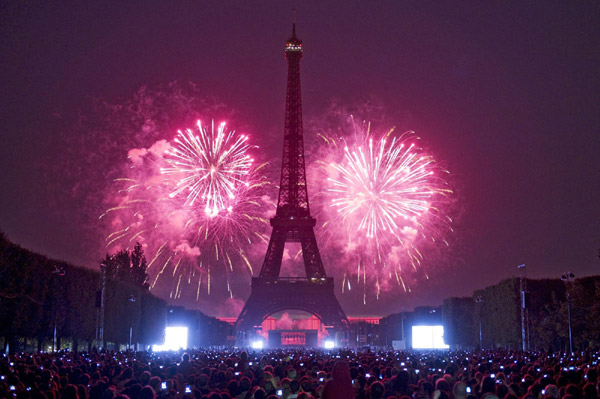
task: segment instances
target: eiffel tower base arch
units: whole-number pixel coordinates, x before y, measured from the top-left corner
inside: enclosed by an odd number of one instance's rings
[[[335,337],[338,347],[346,337],[350,325],[334,293],[334,283],[333,278],[289,278],[281,277],[274,279],[257,277],[252,279],[252,291],[239,317],[236,325],[237,329],[238,346],[250,346],[252,341],[259,338],[257,332],[261,327],[262,322],[269,316],[280,311],[293,309],[308,312],[319,318],[329,332],[329,336]]]

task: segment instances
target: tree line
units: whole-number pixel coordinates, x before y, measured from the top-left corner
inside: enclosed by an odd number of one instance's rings
[[[600,348],[600,276],[592,276],[566,281],[558,279],[524,280],[526,289],[524,319],[526,348],[533,350],[545,350],[556,351],[569,349],[569,313],[570,313],[573,349]],[[443,303],[444,334],[446,343],[458,347],[471,348],[482,347],[486,349],[497,348],[522,349],[522,319],[521,308],[522,304],[520,278],[511,278],[484,289],[475,291],[472,297],[448,298]]]
[[[165,301],[150,294],[147,285],[146,262],[139,243],[131,253],[123,251],[105,258],[101,263],[106,269],[106,283],[104,293],[104,343],[98,342],[100,323],[99,305],[102,282],[102,271],[87,269],[51,259],[24,249],[12,243],[0,231],[0,333],[4,350],[48,350],[53,343],[56,330],[56,346],[60,348],[62,342],[68,341],[72,350],[76,350],[84,345],[90,350],[93,345],[102,346],[106,344],[116,347],[128,344],[131,326],[133,342],[148,345],[162,342],[167,318],[167,305]]]

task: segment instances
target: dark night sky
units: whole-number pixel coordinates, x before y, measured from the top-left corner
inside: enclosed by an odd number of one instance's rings
[[[386,120],[416,131],[451,171],[460,201],[452,249],[437,272],[444,283],[424,284],[407,299],[363,307],[342,299],[348,314],[385,314],[416,305],[437,304],[446,296],[470,295],[472,291],[516,274],[516,265],[526,263],[530,278],[555,277],[570,269],[577,277],[600,272],[600,77],[600,3],[593,1],[561,2],[509,2],[351,1],[296,2],[298,32],[306,51],[301,67],[305,121],[316,115],[334,99],[349,106],[373,99],[385,104]],[[286,67],[282,47],[290,32],[292,3],[285,1],[236,2],[218,1],[37,2],[5,1],[0,4],[0,122],[0,227],[12,241],[37,252],[92,267],[102,254],[82,250],[81,218],[77,217],[91,206],[73,200],[57,165],[76,168],[77,158],[64,159],[64,126],[95,97],[114,102],[129,98],[143,85],[151,87],[174,81],[193,81],[243,116],[247,125],[264,133],[265,146],[274,158],[279,157],[283,119]],[[82,148],[81,159],[94,148]],[[98,172],[99,186],[107,185]]]

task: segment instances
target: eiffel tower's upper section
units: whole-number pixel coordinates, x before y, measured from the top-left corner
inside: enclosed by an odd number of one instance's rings
[[[279,195],[275,219],[286,218],[310,218],[309,204],[306,181],[305,163],[303,138],[302,110],[300,76],[300,62],[303,52],[302,41],[297,38],[294,23],[291,37],[286,41],[285,54],[288,64],[287,86],[282,169]]]

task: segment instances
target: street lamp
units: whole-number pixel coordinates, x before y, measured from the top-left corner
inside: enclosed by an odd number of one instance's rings
[[[133,310],[131,305],[130,308],[130,320],[129,339],[129,348],[131,351],[132,343],[132,318]],[[128,300],[132,305],[136,300],[135,296],[132,294],[130,294]]]
[[[568,324],[569,346],[570,352],[573,353],[572,336],[571,308],[570,291],[570,285],[571,281],[576,277],[572,272],[566,272],[561,276],[561,280],[565,281],[567,282],[566,293],[567,302],[568,318]]]
[[[57,337],[57,324],[58,304],[56,288],[56,279],[58,279],[65,276],[65,272],[64,267],[60,266],[54,265],[54,269],[52,272],[55,278],[54,306],[54,320],[53,339],[53,343],[52,348],[55,353],[57,349],[56,347]]]
[[[526,327],[527,312],[526,303],[526,286],[525,288],[526,280],[526,264],[517,265],[517,269],[521,270],[520,281],[520,288],[521,304],[520,308],[521,312],[521,326],[522,348],[523,352],[528,349],[528,341],[526,338],[527,334],[526,333],[527,328]]]
[[[482,329],[482,325],[481,310],[480,308],[479,315],[479,333],[480,349],[484,350],[483,349],[483,342]],[[476,297],[475,302],[479,304],[481,304],[483,301],[483,297],[480,295]]]
[[[97,336],[96,337],[99,342],[100,347],[104,350],[104,334],[105,312],[105,295],[107,275],[107,269],[108,265],[106,263],[102,262],[100,266],[102,274],[100,296],[100,306],[98,310],[97,316],[98,320],[97,322],[98,326]]]

